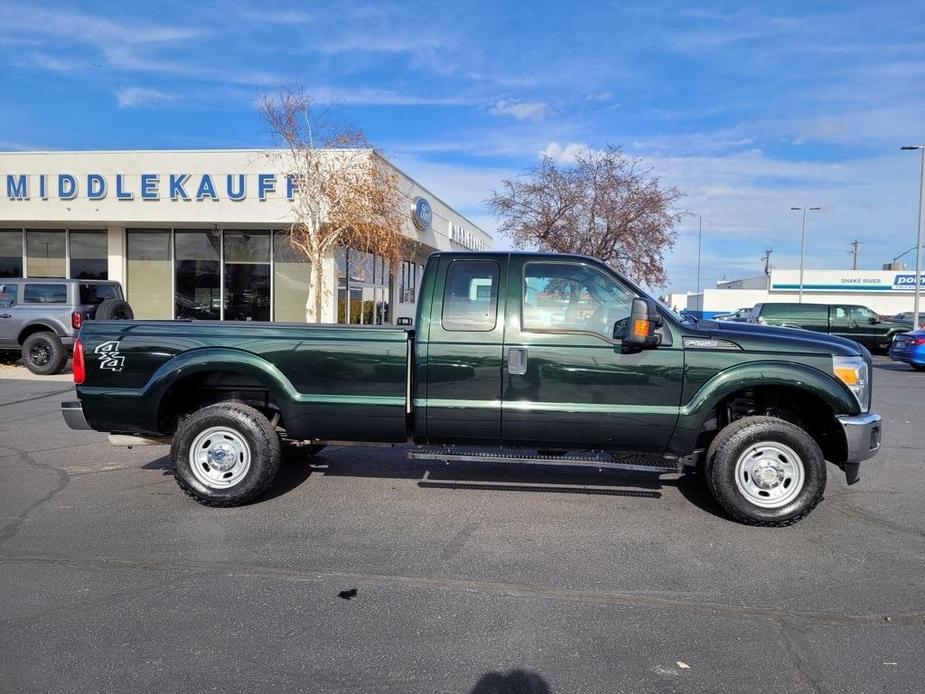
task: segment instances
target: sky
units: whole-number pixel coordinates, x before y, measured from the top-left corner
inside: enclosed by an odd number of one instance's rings
[[[769,248],[776,267],[799,266],[800,216],[792,206],[820,206],[807,219],[806,267],[850,268],[849,241],[861,241],[859,267],[873,270],[915,244],[920,162],[918,152],[901,152],[898,147],[925,141],[925,2],[713,2],[480,2],[428,3],[185,1],[44,3],[39,0],[0,0],[0,150],[251,148],[274,144],[255,104],[282,85],[305,88],[319,104],[331,104],[336,118],[359,128],[400,167],[492,235],[498,226],[483,203],[491,192],[547,155],[565,163],[582,151],[618,144],[664,183],[682,189],[681,210],[687,213],[666,261],[672,291],[693,290],[696,284],[698,222],[703,218],[702,284],[762,274],[761,254]],[[499,236],[496,248],[511,247]]]

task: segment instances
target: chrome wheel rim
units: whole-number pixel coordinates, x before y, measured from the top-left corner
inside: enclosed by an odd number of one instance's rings
[[[194,477],[202,484],[213,489],[224,489],[237,485],[245,476],[251,467],[251,450],[245,439],[235,430],[225,427],[210,427],[199,434],[194,440],[189,449],[189,462]]]
[[[750,446],[739,458],[735,467],[735,480],[738,490],[750,503],[763,508],[773,509],[782,507],[794,500],[803,489],[805,478],[804,466],[799,455],[790,447],[778,442],[762,442]]]

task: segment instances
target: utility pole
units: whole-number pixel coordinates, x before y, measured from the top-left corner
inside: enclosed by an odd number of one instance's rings
[[[853,255],[853,265],[852,269],[857,271],[859,248],[860,243],[857,239],[849,243],[849,245],[852,246],[852,250],[848,251]]]
[[[701,259],[702,237],[702,214],[699,217],[698,246],[697,271],[697,293],[700,294],[701,282]]]
[[[766,276],[770,276],[771,267],[770,262],[771,254],[773,253],[773,249],[766,249],[761,259],[764,264],[764,272]]]
[[[925,204],[925,144],[910,146],[902,146],[901,150],[921,150],[921,167],[919,187],[919,201],[917,223],[916,258],[915,269],[914,303],[913,312],[913,330],[918,329],[920,324],[920,299],[922,280],[921,270],[922,262],[922,255],[921,251],[922,245],[923,228],[922,217]]]

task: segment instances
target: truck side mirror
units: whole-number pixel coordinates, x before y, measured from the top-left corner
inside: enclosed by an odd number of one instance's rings
[[[615,322],[613,339],[621,339],[624,349],[630,351],[656,348],[661,338],[655,333],[655,329],[662,323],[654,299],[646,298],[633,298],[630,318]]]

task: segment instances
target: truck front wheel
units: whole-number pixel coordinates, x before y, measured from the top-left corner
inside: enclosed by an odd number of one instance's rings
[[[732,518],[745,524],[767,526],[785,526],[796,522],[810,513],[822,498],[826,480],[825,457],[815,440],[801,428],[789,422],[771,417],[755,416],[737,420],[720,431],[709,448],[706,460],[706,482],[714,498]]]
[[[268,488],[277,474],[280,460],[280,443],[273,426],[266,417],[254,408],[238,403],[220,403],[205,407],[182,420],[172,441],[171,454],[177,483],[184,492],[199,503],[209,506],[238,506],[253,500]]]

